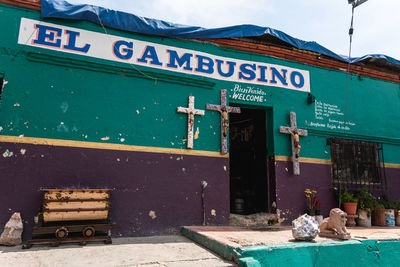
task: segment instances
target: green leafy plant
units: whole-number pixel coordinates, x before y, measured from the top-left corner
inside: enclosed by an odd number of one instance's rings
[[[393,201],[390,200],[387,194],[386,193],[380,201],[379,199],[379,203],[383,205],[385,209],[392,209],[396,210],[398,207],[398,206],[397,202]]]
[[[386,207],[378,200],[377,204],[376,205],[374,210],[379,209],[383,209]]]
[[[341,203],[357,203],[358,201],[356,197],[354,197],[354,194],[349,193],[346,187],[341,193],[340,195]]]
[[[358,190],[355,195],[358,200],[358,204],[360,209],[365,210],[368,212],[368,216],[370,216],[371,211],[375,209],[378,203],[376,199],[367,188],[366,189],[365,187]]]

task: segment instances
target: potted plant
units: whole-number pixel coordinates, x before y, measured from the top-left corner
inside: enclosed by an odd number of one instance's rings
[[[395,226],[395,210],[397,207],[397,206],[396,202],[390,200],[388,196],[389,195],[384,195],[383,199],[382,200],[382,204],[384,205],[385,209],[385,225],[388,226]]]
[[[395,218],[395,224],[396,226],[400,226],[400,201],[397,201],[396,203]]]
[[[350,215],[355,215],[357,210],[357,202],[358,202],[357,198],[355,198],[353,194],[349,193],[346,188],[345,188],[343,192],[340,193],[340,199],[346,213]]]
[[[377,204],[377,200],[376,199],[366,187],[359,189],[356,194],[356,198],[358,199],[358,208],[359,206],[358,213],[357,211],[358,217],[357,222],[359,226],[367,227],[371,227],[371,215]]]
[[[372,224],[375,226],[385,226],[385,207],[379,200],[375,208],[372,213]]]
[[[307,214],[314,217],[315,220],[320,224],[322,223],[323,217],[324,216],[320,215],[320,200],[316,197],[317,191],[315,190],[306,189],[304,192],[305,194],[307,206]]]

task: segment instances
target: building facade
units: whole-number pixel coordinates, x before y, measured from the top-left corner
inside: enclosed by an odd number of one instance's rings
[[[298,50],[278,42],[260,38],[245,38],[200,40],[171,38],[121,31],[88,22],[56,19],[41,19],[38,5],[19,2],[19,7],[9,5],[9,1],[0,1],[2,36],[0,40],[0,74],[1,84],[0,125],[1,221],[6,221],[14,211],[20,211],[25,223],[25,236],[29,236],[34,216],[39,212],[42,188],[111,188],[112,218],[117,224],[114,234],[120,236],[134,236],[172,233],[182,225],[228,225],[230,213],[280,212],[280,216],[288,223],[306,210],[304,190],[308,188],[318,191],[322,213],[326,216],[331,208],[336,207],[335,186],[370,186],[379,195],[387,194],[393,199],[400,199],[400,103],[399,66],[383,62],[366,61],[353,64],[348,75],[346,63],[318,53]],[[291,126],[290,112],[295,112],[298,129],[307,130],[307,136],[300,136],[299,175],[294,175],[291,135],[280,131],[281,126]],[[231,113],[228,121],[221,121],[221,112],[206,109],[207,104],[221,105],[221,92],[226,89],[227,105],[241,108],[241,113]],[[226,140],[230,153],[221,153],[221,143],[224,138],[224,127],[229,125]],[[177,111],[178,107],[187,108],[191,105],[200,112],[192,115]],[[189,148],[193,133],[193,148]]]

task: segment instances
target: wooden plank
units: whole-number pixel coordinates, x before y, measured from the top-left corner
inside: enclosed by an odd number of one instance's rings
[[[77,202],[73,201],[73,202],[66,201],[64,202],[50,202],[44,203],[43,208],[46,209],[97,209],[104,209],[108,208],[108,201],[91,201]]]
[[[229,113],[240,113],[240,108],[227,106],[227,93],[226,89],[222,89],[220,93],[221,95],[221,105],[210,104],[206,104],[206,109],[209,110],[216,111],[220,112],[220,118],[221,140],[221,154],[227,154],[228,152],[227,138],[228,132],[225,137],[225,126],[229,127],[229,118],[228,120]],[[224,124],[227,123],[227,125]]]
[[[44,199],[47,200],[61,200],[80,199],[96,199],[100,200],[109,199],[109,192],[84,191],[65,190],[59,191],[53,190],[55,191],[49,191],[44,193]]]
[[[204,110],[195,109],[194,106],[195,106],[194,101],[194,96],[189,96],[188,99],[188,108],[181,107],[177,107],[177,112],[184,113],[186,113],[188,116],[187,136],[187,148],[192,150],[193,146],[193,131],[194,127],[195,115],[205,116],[203,115],[205,114]]]
[[[108,210],[104,210],[102,211],[76,211],[54,212],[43,212],[43,221],[46,222],[67,221],[89,220],[104,220],[108,218]]]
[[[292,152],[293,170],[293,174],[296,175],[300,175],[300,170],[299,157],[296,157],[297,149],[295,146],[295,142],[292,133],[294,134],[294,131],[297,131],[298,136],[296,137],[302,136],[306,136],[308,135],[308,131],[304,129],[298,129],[297,126],[296,117],[296,113],[292,111],[290,113],[290,122],[291,126],[290,127],[284,126],[280,126],[280,132],[283,133],[287,134],[291,134],[291,146]]]

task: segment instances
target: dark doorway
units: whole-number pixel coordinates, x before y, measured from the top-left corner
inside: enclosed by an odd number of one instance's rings
[[[261,212],[268,212],[269,205],[268,200],[267,159],[266,130],[266,114],[265,110],[241,108],[241,114],[230,114],[230,131],[229,135],[230,161],[230,190],[231,212],[239,214],[249,214]]]

